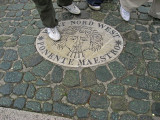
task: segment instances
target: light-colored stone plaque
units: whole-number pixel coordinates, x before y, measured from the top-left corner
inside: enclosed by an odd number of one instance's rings
[[[46,29],[43,30],[39,35],[36,40],[36,47],[38,51],[43,57],[52,62],[61,65],[69,67],[88,67],[97,65],[105,63],[110,61],[116,58],[121,52],[123,48],[123,40],[119,32],[110,26],[106,24],[95,21],[90,19],[86,20],[80,19],[81,20],[76,20],[60,21],[58,27],[57,27],[61,34],[61,38],[60,41],[55,42],[48,37]]]

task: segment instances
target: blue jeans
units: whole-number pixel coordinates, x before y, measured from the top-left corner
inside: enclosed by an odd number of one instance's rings
[[[86,0],[90,5],[95,6],[100,6],[101,4],[102,2],[103,4],[103,0]]]

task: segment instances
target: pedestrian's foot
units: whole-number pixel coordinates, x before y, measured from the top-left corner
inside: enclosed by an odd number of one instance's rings
[[[130,19],[130,12],[126,11],[121,5],[120,9],[120,13],[122,17],[125,21],[129,21]]]
[[[93,6],[89,4],[89,7],[94,10],[100,10],[102,8],[99,6]]]
[[[71,5],[65,6],[61,6],[63,7],[69,11],[70,13],[75,14],[80,14],[81,12],[79,8],[72,3]]]
[[[60,40],[60,34],[56,27],[52,28],[47,28],[47,31],[49,36],[52,40],[56,41]]]

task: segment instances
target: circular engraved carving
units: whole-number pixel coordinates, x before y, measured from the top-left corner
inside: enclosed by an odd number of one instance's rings
[[[110,61],[116,58],[121,52],[123,48],[123,40],[119,32],[110,26],[106,24],[102,23],[92,20],[86,20],[80,19],[82,20],[75,20],[61,21],[57,27],[61,34],[61,38],[60,41],[54,41],[49,38],[46,29],[43,30],[38,36],[36,40],[36,47],[39,53],[45,58],[50,61],[60,65],[71,67],[86,67],[93,66],[105,63]]]

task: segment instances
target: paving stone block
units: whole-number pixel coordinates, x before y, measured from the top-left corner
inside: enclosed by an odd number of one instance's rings
[[[41,110],[41,104],[39,102],[33,101],[30,101],[26,102],[26,108],[32,111],[36,112],[40,112]]]
[[[128,106],[127,100],[124,98],[121,97],[117,98],[111,98],[111,108],[115,111],[126,111]]]
[[[53,82],[54,83],[60,83],[62,81],[63,75],[63,69],[59,66],[55,66],[55,67],[51,75],[51,79]]]
[[[127,32],[123,35],[125,39],[129,41],[133,41],[137,42],[140,41],[139,37],[136,31],[134,30]]]
[[[110,118],[110,120],[118,120],[120,115],[116,112],[112,112]]]
[[[5,51],[3,59],[9,61],[14,61],[18,59],[18,56],[17,51],[10,49],[9,49]]]
[[[5,70],[5,71],[10,69],[12,65],[12,62],[6,61],[2,61],[0,64],[0,69]]]
[[[42,111],[45,112],[52,112],[53,106],[51,103],[46,102],[42,104],[44,105],[43,106]]]
[[[154,114],[156,116],[160,116],[160,102],[156,102],[154,103],[153,103],[151,108],[152,112],[152,114]]]
[[[35,41],[35,37],[31,36],[29,36],[23,35],[25,36],[21,36],[19,39],[18,44],[21,46],[29,44],[33,44]]]
[[[89,102],[90,106],[94,108],[96,108],[107,109],[110,103],[109,98],[108,100],[107,96],[100,95],[96,94],[92,94],[90,99]]]
[[[124,93],[125,91],[123,90],[125,90],[124,86],[116,84],[114,84],[110,83],[109,85],[108,83],[107,89],[108,87],[107,92],[107,94],[113,96],[122,96],[126,93]]]
[[[75,114],[75,108],[69,105],[61,103],[54,103],[53,106],[53,111],[59,114],[67,115],[68,116],[73,117]]]
[[[146,65],[144,60],[139,60],[139,61],[135,70],[134,71],[135,74],[140,75],[145,75],[146,69]]]
[[[151,41],[151,38],[148,32],[142,32],[141,31],[140,36],[143,42]]]
[[[125,85],[134,86],[138,85],[137,84],[137,77],[134,75],[130,75],[121,80],[121,83]]]
[[[33,76],[34,75],[29,72],[26,72],[24,75],[24,81],[29,82],[35,80],[36,78],[37,77]]]
[[[80,84],[79,72],[75,70],[67,70],[65,73],[64,79],[62,81],[63,85],[70,87],[73,87],[81,85]]]
[[[25,105],[26,101],[26,98],[22,97],[17,98],[14,102],[13,107],[20,109],[23,109]]]
[[[117,30],[120,32],[126,32],[130,30],[133,30],[134,29],[133,26],[132,27],[129,23],[123,22],[117,26],[116,29]]]
[[[3,107],[11,107],[12,103],[13,103],[13,99],[12,99],[9,97],[1,97],[0,100],[0,106]]]
[[[153,92],[152,95],[152,99],[156,101],[160,101],[160,92]]]
[[[33,84],[29,84],[28,88],[26,92],[26,96],[29,98],[33,98],[35,93],[36,89]]]
[[[149,60],[154,60],[158,57],[157,56],[155,52],[156,51],[154,51],[151,49],[145,49],[143,52],[144,59]]]
[[[112,79],[112,76],[108,69],[107,70],[106,66],[101,66],[97,68],[95,72],[96,76],[97,79],[103,82],[104,82],[108,81]]]
[[[13,65],[13,69],[14,71],[18,70],[22,70],[23,68],[23,66],[21,60],[16,61]]]
[[[14,87],[13,92],[14,94],[19,95],[25,95],[26,91],[28,87],[28,84],[26,83],[21,83],[19,84],[18,84]]]
[[[90,95],[90,91],[84,89],[78,88],[72,88],[74,89],[70,89],[68,93],[67,98],[68,102],[69,102],[76,105],[79,104],[86,104],[88,102]]]
[[[59,86],[55,86],[53,92],[54,90],[53,97],[53,101],[58,101],[62,99],[64,95],[65,97],[66,93],[67,92],[65,87],[61,85]]]
[[[134,112],[137,114],[143,114],[148,112],[150,108],[150,102],[139,100],[134,100],[130,102],[129,105],[129,110],[130,110]]]
[[[21,81],[22,79],[23,74],[20,72],[7,72],[4,78],[5,83],[6,82],[13,83],[17,83]]]
[[[147,70],[149,75],[157,78],[160,78],[160,62],[149,62],[147,66]]]
[[[89,111],[90,113],[89,109],[88,109],[84,107],[79,107],[77,110],[76,115],[79,116],[77,117],[81,119],[84,118],[88,118],[89,116]]]
[[[117,17],[114,16],[110,14],[104,19],[104,23],[112,26],[115,26],[121,23],[123,21]]]
[[[122,114],[120,118],[120,120],[138,120],[138,117],[134,116],[136,115],[128,114]]]
[[[105,86],[102,84],[96,84],[98,85],[94,85],[89,88],[90,90],[96,93],[98,93],[103,94],[105,91]]]
[[[1,85],[0,88],[0,93],[2,93],[4,95],[10,95],[12,93],[13,89],[13,84],[7,83],[8,84]]]
[[[152,120],[154,119],[150,116],[145,115],[141,115],[139,118],[141,119],[139,120]]]
[[[90,113],[91,118],[98,120],[107,120],[108,118],[108,112],[106,111],[98,111],[92,110]]]

